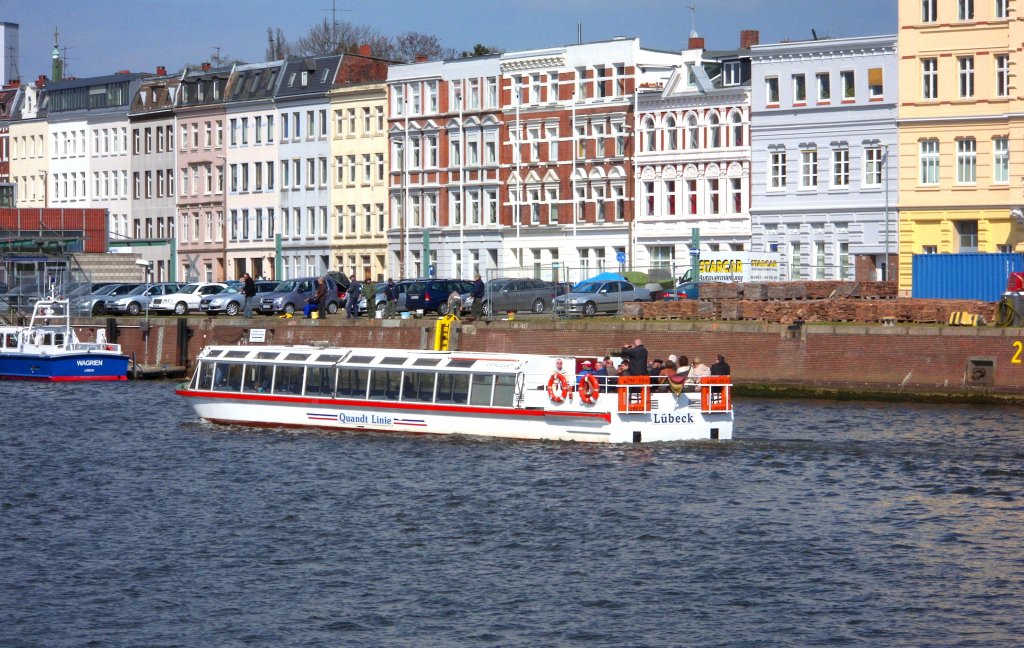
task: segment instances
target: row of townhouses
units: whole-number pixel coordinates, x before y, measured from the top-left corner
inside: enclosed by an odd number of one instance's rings
[[[358,53],[156,73],[23,83],[0,93],[2,174],[20,207],[101,207],[108,210],[111,249],[136,251],[153,262],[157,278],[224,280],[247,271],[274,279],[340,270],[373,277],[521,273],[575,280],[607,268],[660,268],[677,275],[696,251],[778,252],[789,278],[895,280],[908,293],[913,254],[1024,251],[1020,161],[1024,156],[1018,48],[1024,30],[1012,0],[899,0],[899,35],[759,44],[757,31],[742,31],[736,50],[710,51],[695,34],[682,53],[645,49],[634,38],[441,61],[389,64],[364,49]]]

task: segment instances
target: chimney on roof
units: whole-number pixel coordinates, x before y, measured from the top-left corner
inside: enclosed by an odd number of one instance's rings
[[[427,55],[422,54],[415,56],[415,61],[416,63],[420,63],[427,62],[428,58]]]
[[[695,36],[691,36],[688,40],[688,49],[699,49],[703,50],[705,46],[705,40],[703,37]]]
[[[206,62],[202,63],[201,68],[204,71],[209,71],[211,67],[210,63],[209,62]]]
[[[120,70],[116,72],[116,75],[127,75],[131,73],[130,70]]]
[[[740,49],[748,49],[751,47],[759,44],[759,30],[741,30],[740,35]]]
[[[358,52],[359,56],[370,57],[371,55],[371,46],[368,44],[359,45]]]
[[[166,68],[163,66],[158,66],[156,69],[156,74],[162,76],[166,76],[167,74]]]
[[[37,79],[35,84],[37,88],[41,88],[45,87],[46,83],[49,79],[44,75],[40,74]]]

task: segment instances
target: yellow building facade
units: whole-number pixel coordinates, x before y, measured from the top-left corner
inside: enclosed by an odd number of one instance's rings
[[[998,252],[1024,251],[1024,173],[1024,126],[1020,50],[1012,44],[1024,41],[1024,17],[1017,14],[1016,0],[899,0],[899,31],[898,42],[900,97],[898,116],[899,146],[899,293],[911,294],[913,255],[927,253]]]
[[[382,81],[338,87],[329,94],[333,123],[331,145],[332,164],[334,170],[331,186],[332,233],[330,239],[330,255],[335,266],[347,275],[356,274],[361,281],[368,277],[375,281],[384,279],[387,245],[386,232],[388,224],[388,142],[386,109],[387,87]]]

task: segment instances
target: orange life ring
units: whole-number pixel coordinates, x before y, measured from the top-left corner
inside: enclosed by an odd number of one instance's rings
[[[597,377],[593,374],[588,374],[582,377],[577,388],[582,402],[586,404],[594,403],[598,400],[600,392],[600,385]]]
[[[552,402],[557,403],[563,402],[569,393],[569,389],[568,382],[564,374],[558,372],[554,372],[549,379],[547,386],[547,392],[549,397]]]

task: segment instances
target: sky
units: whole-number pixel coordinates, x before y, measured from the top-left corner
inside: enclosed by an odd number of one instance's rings
[[[19,73],[22,80],[33,80],[40,74],[49,75],[54,30],[59,31],[60,48],[66,52],[66,73],[79,77],[106,75],[122,70],[153,73],[159,65],[173,71],[217,57],[255,62],[264,61],[268,27],[281,28],[289,41],[300,37],[315,24],[332,15],[332,1],[338,21],[371,26],[390,36],[410,31],[436,35],[444,45],[462,52],[479,43],[509,51],[559,46],[577,42],[580,23],[584,42],[604,40],[620,36],[639,37],[642,47],[674,51],[684,49],[693,24],[689,6],[695,6],[695,28],[712,51],[738,48],[740,29],[759,29],[761,43],[811,39],[813,29],[819,37],[843,37],[896,34],[896,0],[604,0],[298,0],[0,0],[0,21],[19,24]]]

